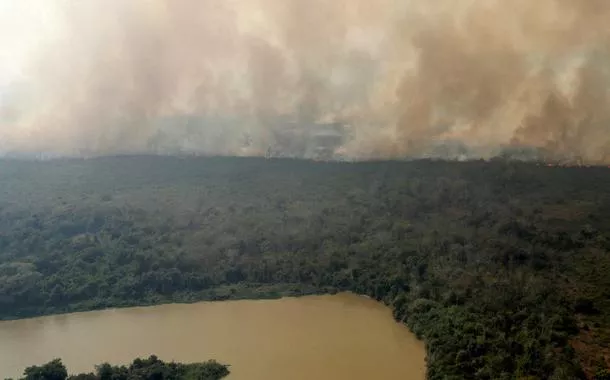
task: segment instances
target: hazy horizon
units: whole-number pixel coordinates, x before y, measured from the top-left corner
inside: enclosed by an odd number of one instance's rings
[[[331,2],[320,0],[160,0],[138,1],[0,0],[0,154],[90,155],[188,153],[206,155],[263,156],[279,144],[278,136],[288,123],[307,130],[320,123],[340,123],[346,126],[345,138],[335,149],[337,157],[357,160],[411,157],[489,158],[511,149],[544,152],[543,156],[592,163],[610,163],[610,73],[606,65],[610,56],[610,3],[602,0],[583,1],[555,0],[526,1],[474,0],[458,2],[447,0],[342,0]],[[307,157],[305,145],[315,144],[298,133],[289,137],[298,142],[284,146],[285,154]],[[164,122],[189,118],[190,122]]]

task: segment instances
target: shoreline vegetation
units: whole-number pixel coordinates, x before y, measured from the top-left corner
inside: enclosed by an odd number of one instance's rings
[[[35,311],[30,313],[26,312],[15,316],[0,316],[0,322],[70,314],[119,309],[143,307],[152,307],[161,305],[182,304],[187,305],[202,302],[215,302],[249,300],[273,300],[285,298],[324,295],[332,295],[346,291],[330,287],[319,290],[313,289],[298,289],[294,285],[266,286],[259,287],[255,284],[249,284],[241,290],[239,286],[223,287],[212,289],[214,295],[210,296],[209,292],[203,292],[199,294],[190,292],[175,294],[169,297],[162,297],[158,295],[151,295],[148,299],[138,300],[122,300],[115,304],[104,301],[93,300],[75,305],[68,305],[64,308],[49,308],[42,312]],[[371,298],[363,293],[356,295]]]
[[[0,322],[7,322],[48,317],[100,311],[106,311],[136,308],[143,308],[167,305],[187,305],[206,302],[246,301],[269,300],[278,300],[286,298],[295,298],[313,296],[335,295],[342,293],[351,293],[357,296],[371,299],[373,298],[365,294],[360,294],[354,293],[348,290],[341,290],[333,288],[328,288],[322,290],[303,292],[294,289],[294,287],[274,287],[270,288],[266,287],[264,292],[260,293],[254,293],[262,289],[254,287],[248,287],[252,290],[241,293],[234,286],[227,289],[215,289],[218,293],[222,294],[226,292],[230,292],[230,294],[218,296],[211,298],[206,298],[205,294],[201,299],[195,294],[189,293],[183,296],[178,294],[171,298],[154,298],[147,301],[137,302],[126,301],[116,305],[110,304],[104,304],[107,306],[98,306],[89,307],[85,304],[63,309],[55,309],[51,312],[47,312],[31,314],[25,314],[18,316],[11,316],[0,318]]]
[[[199,363],[185,364],[173,362],[165,362],[153,354],[147,359],[138,358],[128,365],[118,366],[107,363],[96,365],[93,372],[69,375],[68,370],[60,359],[55,359],[45,364],[30,366],[24,370],[24,377],[17,380],[171,380],[221,380],[230,374],[229,365],[221,364],[213,360]]]
[[[610,169],[599,167],[550,167],[529,163],[498,161],[447,162],[427,160],[398,162],[323,163],[284,159],[132,156],[34,162],[0,159],[0,318],[5,319],[109,308],[213,300],[271,298],[349,291],[379,300],[393,309],[393,316],[426,343],[428,379],[606,379],[609,356],[607,345],[610,334],[610,231]]]

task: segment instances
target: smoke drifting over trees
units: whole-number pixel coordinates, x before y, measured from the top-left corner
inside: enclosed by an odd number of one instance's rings
[[[275,131],[287,122],[305,127],[314,123],[339,122],[349,125],[349,136],[340,153],[356,159],[416,156],[438,151],[437,144],[448,141],[464,147],[468,154],[488,158],[511,146],[541,149],[551,157],[568,157],[593,163],[610,162],[609,60],[610,56],[610,3],[605,0],[471,0],[465,1],[443,0],[134,0],[26,0],[33,10],[44,11],[52,30],[20,66],[20,79],[0,77],[0,150],[4,152],[43,152],[72,155],[92,155],[131,152],[164,152],[175,148],[201,154],[263,155],[274,142]],[[35,16],[23,20],[35,24]],[[186,115],[191,122],[179,122]]]

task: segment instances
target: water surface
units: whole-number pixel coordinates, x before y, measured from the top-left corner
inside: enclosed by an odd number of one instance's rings
[[[115,364],[125,364],[135,358],[155,354],[164,360],[194,362],[212,359],[232,365],[229,380],[359,380],[382,379],[421,380],[425,378],[425,352],[423,343],[417,340],[404,326],[393,321],[390,310],[372,299],[346,294],[265,300],[230,301],[163,305],[150,307],[119,309],[60,315],[23,320],[0,322],[0,378],[20,376],[26,366],[45,363],[56,357],[61,357],[71,373],[92,371],[94,365],[105,361]]]

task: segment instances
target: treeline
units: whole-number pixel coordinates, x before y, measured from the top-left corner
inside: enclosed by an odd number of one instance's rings
[[[106,363],[95,366],[95,372],[69,375],[67,369],[60,359],[55,359],[46,364],[39,366],[32,366],[25,369],[24,377],[19,380],[219,380],[228,376],[229,372],[228,366],[212,361],[202,363],[186,364],[171,362],[165,362],[153,355],[146,359],[136,359],[128,366],[116,366]]]
[[[320,163],[292,160],[219,158],[119,157],[88,160],[59,160],[47,162],[0,161],[0,318],[14,318],[53,313],[164,302],[272,297],[348,290],[371,296],[393,307],[395,318],[405,323],[427,343],[428,379],[575,379],[605,375],[610,303],[610,170],[606,168],[562,168],[510,162],[404,162]]]

